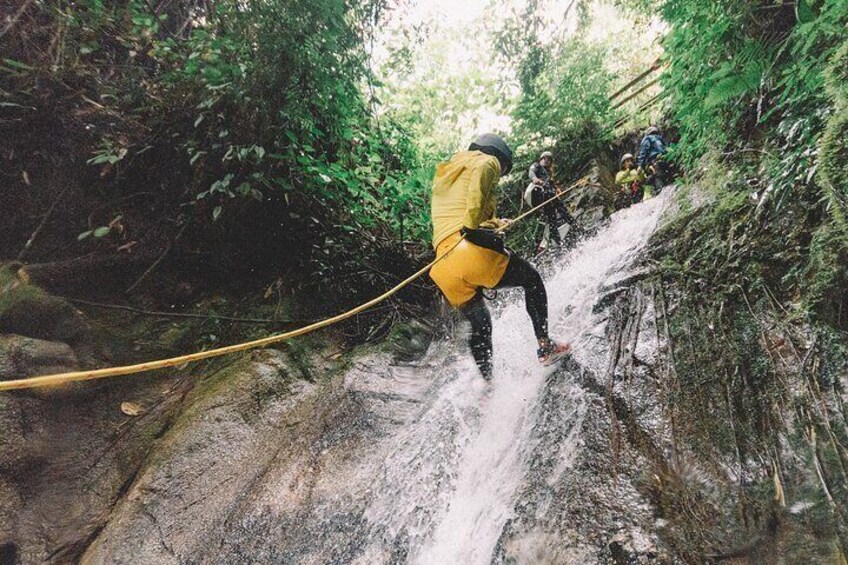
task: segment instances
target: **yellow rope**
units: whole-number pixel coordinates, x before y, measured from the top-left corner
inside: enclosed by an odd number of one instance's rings
[[[78,381],[92,380],[157,370],[248,350],[269,345],[307,334],[338,323],[348,319],[386,300],[414,281],[428,272],[430,268],[453,251],[463,239],[459,240],[448,252],[433,261],[386,292],[344,313],[316,322],[295,330],[246,342],[171,358],[123,366],[81,371],[61,373],[0,382],[0,391],[53,386]],[[569,191],[585,183],[588,177],[583,177],[567,189],[517,217],[498,231],[503,232],[520,221],[551,202],[562,197]]]

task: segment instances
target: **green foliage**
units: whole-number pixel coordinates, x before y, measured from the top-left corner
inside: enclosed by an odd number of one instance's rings
[[[792,276],[768,284],[800,286],[810,308],[822,314],[839,303],[841,278],[839,264],[844,252],[839,248],[838,227],[845,233],[848,167],[844,141],[848,128],[844,102],[846,98],[848,3],[840,0],[803,1],[793,4],[723,0],[707,3],[690,0],[667,0],[662,6],[663,16],[672,28],[664,41],[669,69],[663,76],[663,87],[670,97],[674,123],[681,133],[675,156],[693,169],[706,154],[718,158],[717,170],[729,169],[759,185],[760,208],[743,221],[739,229],[752,235],[760,228],[764,211],[771,222],[786,223],[789,217],[806,223],[786,226],[790,233],[807,233],[813,242],[809,261],[787,247],[771,252],[792,269]],[[774,271],[752,272],[753,266],[764,262],[749,258],[733,266],[719,260],[716,265],[728,267],[719,277],[746,272],[746,282]],[[749,191],[740,181],[733,186],[717,187],[717,206],[743,200]],[[823,195],[833,226],[817,213],[819,197]],[[709,248],[702,246],[694,253],[710,255]],[[810,241],[800,238],[798,245],[805,248]]]
[[[363,239],[425,241],[429,235],[427,177],[429,164],[413,140],[414,132],[394,122],[377,119],[362,87],[370,75],[365,45],[385,2],[378,0],[221,0],[213,3],[81,0],[33,4],[26,16],[39,25],[12,27],[13,40],[1,54],[11,75],[10,92],[3,91],[2,104],[18,108],[20,119],[4,122],[3,133],[19,155],[33,154],[24,145],[36,115],[25,110],[35,106],[51,129],[74,132],[73,152],[62,146],[56,159],[88,163],[86,190],[95,200],[93,213],[80,209],[70,232],[77,234],[84,223],[90,228],[78,236],[84,246],[109,234],[97,226],[126,211],[124,240],[162,237],[164,230],[149,227],[164,221],[174,226],[190,221],[198,227],[189,235],[215,242],[221,255],[263,254],[262,260],[285,255],[285,261],[328,266],[339,253],[360,255]],[[145,193],[152,217],[128,210],[126,196]],[[315,253],[327,240],[333,240],[333,257]]]
[[[513,141],[518,148],[518,160],[529,163],[535,161],[540,150],[554,148],[555,166],[559,179],[566,181],[574,175],[589,161],[596,156],[601,147],[612,138],[612,129],[607,125],[613,122],[613,114],[608,97],[612,77],[606,66],[610,53],[602,46],[590,44],[579,37],[562,42],[550,51],[543,51],[532,45],[526,52],[526,58],[518,64],[519,81],[522,86],[522,95],[513,111],[514,125]]]
[[[195,30],[184,44],[165,41],[160,51],[180,61],[166,77],[178,95],[189,85],[194,92],[192,130],[176,132],[192,167],[197,200],[209,197],[219,206],[226,206],[228,200],[247,197],[259,200],[275,192],[308,194],[327,209],[342,210],[369,220],[352,224],[352,228],[369,227],[383,222],[396,223],[393,189],[398,186],[397,174],[415,161],[416,153],[402,131],[392,128],[376,129],[358,85],[366,73],[362,31],[352,23],[367,7],[363,4],[303,0],[296,2],[222,2],[216,7],[214,24]]]
[[[505,112],[500,78],[488,64],[461,65],[456,61],[455,54],[457,50],[473,53],[477,37],[464,34],[449,41],[439,36],[424,39],[417,48],[422,54],[415,64],[390,64],[383,69],[384,79],[380,94],[384,109],[389,117],[412,135],[422,153],[430,160],[440,160],[460,148],[466,147],[478,130],[481,115]]]
[[[825,189],[828,200],[830,212],[844,233],[844,239],[848,244],[848,151],[845,140],[848,139],[848,105],[836,111],[829,120],[821,140],[820,171],[821,183]]]
[[[110,233],[111,229],[109,226],[101,226],[91,230],[80,233],[77,239],[80,241],[84,240],[90,237],[97,239],[102,238],[106,236]]]
[[[837,107],[848,107],[848,42],[843,42],[841,46],[834,53],[828,64],[823,76],[825,83],[825,88]]]
[[[568,138],[570,132],[579,133],[588,122],[604,123],[610,120],[611,113],[607,89],[612,76],[605,70],[606,51],[600,47],[588,45],[579,39],[564,43],[551,58],[534,80],[526,85],[526,90],[514,113],[517,123],[516,132],[519,137],[529,143],[539,143],[545,139],[559,139]],[[532,66],[536,63],[531,60],[528,64]]]
[[[814,317],[827,323],[836,328],[848,328],[848,320],[842,310],[842,304],[848,303],[848,248],[845,244],[845,234],[835,224],[827,223],[816,230],[810,243],[809,260],[804,266],[801,275],[805,283],[805,306]]]
[[[672,102],[675,123],[680,129],[679,158],[690,167],[707,152],[733,153],[768,142],[767,151],[779,155],[769,175],[769,193],[781,206],[792,192],[813,182],[816,169],[817,146],[832,106],[825,92],[825,65],[843,42],[848,15],[847,4],[838,0],[803,1],[794,6],[728,0],[706,3],[687,0],[668,0],[663,6],[663,15],[672,27],[665,44],[669,70],[664,74],[663,85]]]
[[[684,0],[670,0],[663,5],[663,16],[673,26],[664,41],[669,68],[663,75],[663,88],[668,94],[676,122],[680,130],[680,157],[689,166],[699,157],[711,149],[724,149],[734,138],[734,129],[741,126],[745,114],[739,110],[755,104],[763,85],[768,82],[769,60],[776,47],[772,38],[750,34],[752,7],[751,3],[734,0],[722,0],[707,3]]]
[[[828,121],[820,146],[820,173],[821,183],[825,190],[832,215],[843,233],[843,241],[848,247],[848,147],[845,142],[848,137],[848,39],[833,56],[824,75],[828,93],[833,100],[836,109]]]
[[[109,143],[104,143],[95,153],[93,157],[86,162],[90,165],[94,165],[107,164],[114,165],[126,157],[128,152],[127,148],[121,147],[114,147]]]

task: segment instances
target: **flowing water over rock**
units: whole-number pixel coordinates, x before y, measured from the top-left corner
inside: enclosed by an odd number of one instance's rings
[[[421,361],[406,365],[392,362],[387,354],[376,353],[358,360],[340,382],[322,387],[291,380],[280,390],[279,365],[273,353],[257,354],[227,394],[187,400],[190,407],[163,439],[84,556],[91,563],[265,562],[306,563],[412,563],[431,564],[639,562],[657,556],[651,509],[620,470],[604,399],[583,386],[589,372],[602,373],[608,356],[603,315],[592,312],[605,290],[631,275],[630,268],[658,223],[673,191],[668,190],[659,197],[618,213],[595,235],[545,268],[550,301],[552,335],[573,343],[576,358],[558,369],[543,369],[536,360],[532,328],[518,290],[505,293],[494,305],[495,380],[489,385],[481,380],[461,335],[434,343]],[[264,383],[265,393],[256,395],[256,382]]]

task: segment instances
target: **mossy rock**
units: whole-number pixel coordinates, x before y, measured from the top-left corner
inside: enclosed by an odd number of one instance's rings
[[[76,370],[78,366],[76,355],[67,344],[55,341],[49,341],[17,335],[0,334],[0,380],[8,380],[22,378],[27,376]]]
[[[46,340],[69,342],[76,340],[89,329],[86,318],[67,301],[49,294],[38,287],[28,284],[24,280],[2,277],[3,291],[0,295],[0,332],[18,334]]]
[[[93,364],[98,356],[98,350],[92,326],[87,318],[68,301],[50,294],[35,285],[29,284],[25,277],[18,276],[15,264],[0,267],[0,333],[13,334],[54,342],[62,342],[71,346],[79,359],[85,364]]]
[[[412,362],[421,358],[426,352],[432,340],[432,335],[429,329],[421,323],[415,320],[393,326],[383,343],[382,349],[392,354],[394,359],[401,362]]]

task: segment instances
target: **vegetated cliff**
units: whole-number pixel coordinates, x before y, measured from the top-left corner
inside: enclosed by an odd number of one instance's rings
[[[622,430],[652,459],[643,488],[651,494],[663,522],[663,539],[688,561],[743,559],[749,562],[845,562],[848,544],[845,520],[848,431],[845,408],[848,367],[848,270],[848,240],[845,229],[846,178],[845,121],[846,82],[845,3],[826,1],[793,15],[786,3],[765,18],[748,3],[727,3],[726,18],[790,28],[779,44],[757,38],[757,26],[692,26],[693,17],[702,17],[713,6],[695,2],[667,3],[667,13],[673,28],[667,45],[672,67],[665,76],[674,104],[671,111],[684,132],[677,152],[693,163],[694,188],[683,200],[689,207],[656,237],[644,278],[619,294],[612,309],[611,342],[618,345],[605,382]],[[714,81],[724,73],[702,63],[708,55],[721,62],[762,57],[763,45],[778,49],[770,59],[776,67],[785,65],[784,80],[770,84],[763,73],[758,96],[742,95],[727,86],[740,80],[734,72],[727,81]],[[644,347],[652,341],[661,347],[661,356],[648,358]],[[690,60],[700,61],[693,74]]]
[[[306,286],[323,291],[325,314],[358,301],[361,291],[414,269],[427,251],[426,171],[419,170],[419,152],[407,133],[387,120],[379,124],[361,87],[368,76],[364,9],[379,14],[382,3],[304,0],[261,3],[129,0],[116,2],[85,0],[78,2],[22,2],[3,7],[4,25],[0,47],[4,120],[0,124],[0,193],[5,207],[0,227],[0,259],[26,262],[30,278],[47,289],[79,297],[129,294],[147,306],[166,307],[194,302],[235,283],[255,289],[283,278],[286,288]]]
[[[703,205],[683,213],[656,237],[644,277],[619,293],[610,307],[612,356],[605,380],[611,411],[618,418],[620,435],[629,438],[649,462],[641,488],[651,497],[662,523],[661,536],[686,562],[715,561],[737,557],[751,563],[799,562],[844,563],[848,547],[845,525],[848,424],[845,392],[848,381],[848,321],[845,317],[845,246],[836,239],[825,239],[832,229],[809,191],[798,204],[783,208],[779,214],[769,214],[747,193],[744,175],[722,175],[716,191]]]

